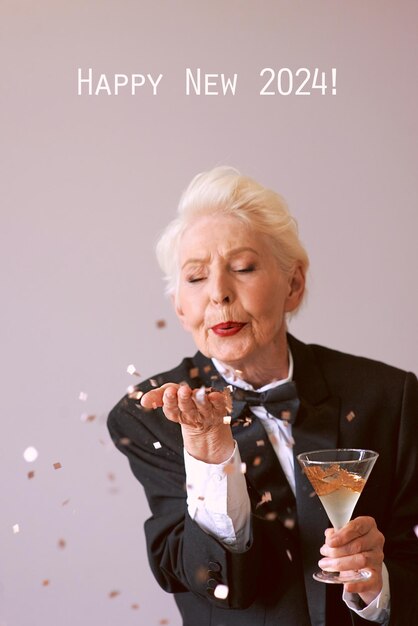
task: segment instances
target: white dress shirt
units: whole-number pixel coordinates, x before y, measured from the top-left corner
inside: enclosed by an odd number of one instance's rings
[[[205,531],[219,540],[231,551],[242,552],[248,546],[251,536],[251,507],[244,474],[245,468],[242,463],[237,445],[235,441],[234,453],[221,464],[209,464],[194,458],[184,449],[186,476],[188,512],[192,519]],[[273,416],[262,406],[250,407],[252,413],[261,420],[291,488],[295,495],[295,484],[292,429],[290,424]],[[361,609],[360,600],[357,594],[343,592],[343,599],[349,608],[365,619],[383,624],[388,623],[390,600],[389,578],[386,566],[383,563],[383,582],[382,591],[373,602]],[[215,368],[228,383],[243,389],[254,391],[253,386],[235,375],[234,370],[227,368],[216,359],[212,359]],[[293,359],[289,350],[289,367],[288,376],[284,379],[270,383],[255,390],[259,393],[293,380]]]

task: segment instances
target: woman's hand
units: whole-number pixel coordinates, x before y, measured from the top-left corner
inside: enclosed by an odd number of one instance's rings
[[[344,585],[345,592],[358,593],[367,606],[375,599],[382,589],[382,573],[384,537],[377,527],[374,518],[365,516],[355,518],[338,531],[330,528],[325,531],[325,542],[320,551],[324,558],[319,561],[319,566],[323,569],[334,571],[356,570],[366,568],[372,573],[370,579],[355,583],[348,583]]]
[[[202,389],[192,389],[186,384],[167,383],[158,388],[152,390],[141,396],[141,404],[144,408],[151,409],[161,407],[168,420],[181,424],[185,448],[193,457],[208,463],[221,463],[225,461],[233,454],[234,444],[230,426],[224,422],[224,418],[231,411],[231,403],[228,393]]]

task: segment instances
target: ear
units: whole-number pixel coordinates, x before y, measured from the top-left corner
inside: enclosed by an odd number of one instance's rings
[[[285,303],[285,312],[291,312],[297,309],[301,302],[304,294],[305,288],[305,275],[302,267],[298,265],[293,272],[289,277],[288,282],[288,294]]]
[[[186,331],[190,331],[187,321],[187,316],[184,315],[183,310],[178,299],[178,298],[175,293],[171,293],[170,296],[175,312],[183,327]]]

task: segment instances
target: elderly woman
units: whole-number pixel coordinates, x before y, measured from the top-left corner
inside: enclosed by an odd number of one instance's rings
[[[417,447],[416,429],[417,383],[415,376],[386,365],[314,345],[305,345],[287,333],[287,317],[299,308],[304,296],[308,257],[298,238],[297,227],[281,197],[233,169],[221,167],[195,177],[181,198],[177,218],[169,225],[156,248],[177,315],[185,329],[191,332],[199,352],[173,369],[144,382],[116,405],[109,417],[109,429],[116,446],[128,457],[133,472],[143,486],[153,515],[145,523],[150,565],[159,584],[174,595],[186,626],[260,626],[265,624],[289,626],[340,626],[375,622],[406,626],[418,623],[418,542],[413,529],[418,522]],[[302,451],[335,448],[368,448],[381,454],[359,501],[355,518],[338,531],[326,530],[330,522],[294,458]],[[311,576],[319,563],[322,569],[343,571],[364,568],[371,572],[368,580],[342,586],[318,583]]]

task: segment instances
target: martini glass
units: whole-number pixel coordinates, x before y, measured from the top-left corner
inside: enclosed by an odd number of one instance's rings
[[[360,449],[332,449],[308,452],[300,454],[297,457],[299,463],[321,501],[330,520],[335,530],[341,529],[351,518],[353,511],[376,460],[379,455],[375,451]],[[313,578],[321,582],[342,584],[361,581],[370,578],[371,574],[368,570],[350,571],[341,572],[321,571],[313,574]]]

